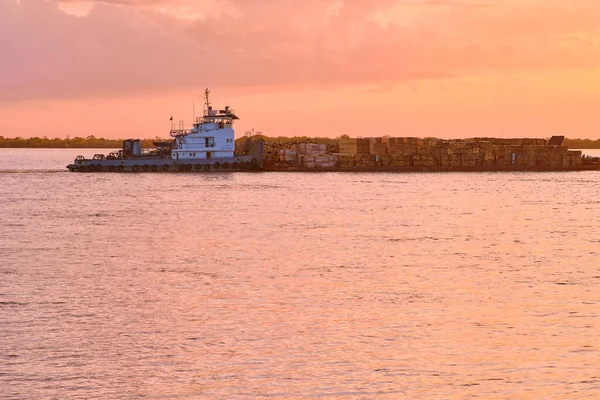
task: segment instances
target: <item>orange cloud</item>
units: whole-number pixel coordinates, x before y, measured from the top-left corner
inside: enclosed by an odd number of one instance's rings
[[[145,91],[209,83],[235,86],[344,84],[354,82],[402,82],[493,73],[504,74],[527,70],[596,67],[600,61],[598,44],[599,32],[594,13],[600,6],[584,1],[575,5],[557,1],[531,1],[529,7],[515,1],[496,2],[416,1],[309,0],[301,3],[289,0],[278,1],[234,0],[219,3],[232,14],[187,21],[153,10],[167,7],[190,6],[187,1],[139,0],[98,0],[88,15],[79,18],[62,13],[56,1],[32,0],[3,2],[0,23],[3,28],[0,51],[10,62],[4,66],[0,86],[1,100],[83,96]],[[76,0],[63,1],[62,5],[77,4]]]

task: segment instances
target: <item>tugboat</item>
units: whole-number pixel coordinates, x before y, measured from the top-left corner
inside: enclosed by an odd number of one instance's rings
[[[170,132],[171,140],[153,142],[155,149],[142,149],[140,139],[124,140],[122,149],[107,155],[97,153],[91,160],[79,155],[67,168],[72,172],[148,172],[253,171],[262,170],[264,165],[264,144],[262,139],[253,142],[248,137],[240,154],[235,152],[235,134],[233,128],[233,122],[238,119],[234,111],[228,106],[220,110],[213,110],[209,99],[210,91],[205,89],[205,105],[202,117],[196,117],[192,129],[185,129],[182,120],[176,130],[172,124]]]

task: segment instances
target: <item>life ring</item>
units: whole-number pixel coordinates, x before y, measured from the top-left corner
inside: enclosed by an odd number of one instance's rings
[[[132,171],[134,172],[138,172],[140,169],[141,168],[137,165],[133,165],[132,167]]]
[[[109,172],[115,172],[115,166],[111,165],[108,167]]]
[[[215,162],[214,164],[214,168],[217,169],[219,169],[221,165],[219,162]]]
[[[150,166],[150,170],[153,172],[156,172],[158,168],[157,165],[154,164]]]
[[[149,165],[145,164],[142,166],[143,171],[147,172],[149,169],[150,168]]]
[[[210,164],[209,165],[208,163],[204,165],[204,169],[205,171],[209,171],[211,167]]]
[[[165,164],[162,167],[162,171],[165,172],[167,172],[169,169],[169,165]]]
[[[194,168],[195,168],[196,171],[201,171],[203,166],[201,165],[203,164],[196,164]]]
[[[191,164],[187,164],[186,166],[185,164],[185,170],[187,171],[191,171],[193,166]]]
[[[223,165],[223,169],[229,169],[230,166],[228,162],[224,162]]]

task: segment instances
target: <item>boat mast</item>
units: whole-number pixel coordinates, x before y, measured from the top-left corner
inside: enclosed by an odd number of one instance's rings
[[[207,113],[210,111],[211,107],[210,101],[209,99],[210,91],[207,87],[205,90],[205,104]]]

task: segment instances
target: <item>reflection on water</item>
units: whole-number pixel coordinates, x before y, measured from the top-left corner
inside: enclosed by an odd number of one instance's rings
[[[592,399],[600,397],[599,306],[600,201],[597,172],[560,173],[332,174],[78,174],[59,172],[80,150],[1,150],[0,159],[0,271],[0,399],[292,398],[363,399],[436,398],[529,398]]]

